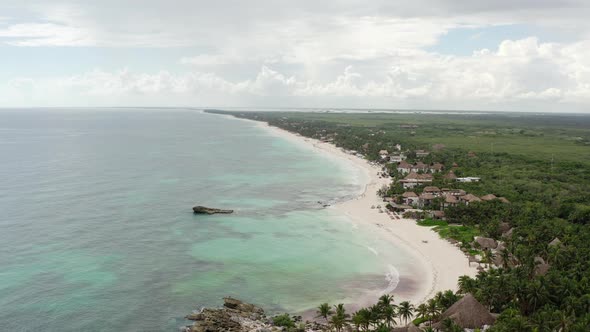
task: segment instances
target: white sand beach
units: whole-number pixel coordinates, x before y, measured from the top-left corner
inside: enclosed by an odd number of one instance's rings
[[[348,216],[353,222],[362,227],[375,227],[378,234],[398,247],[414,255],[417,270],[422,271],[415,289],[410,293],[403,293],[393,292],[397,302],[407,300],[414,304],[422,303],[432,297],[436,292],[448,290],[457,290],[457,279],[463,275],[475,276],[477,272],[475,263],[470,267],[466,256],[461,250],[447,241],[440,238],[438,234],[430,228],[416,225],[415,220],[407,219],[391,219],[388,213],[379,213],[378,209],[371,209],[371,206],[384,205],[383,201],[377,194],[378,189],[391,182],[390,178],[380,178],[378,174],[380,167],[371,165],[366,160],[349,154],[332,144],[298,135],[262,122],[255,122],[260,126],[270,131],[275,135],[296,143],[303,143],[329,156],[344,159],[362,169],[366,172],[368,181],[365,186],[365,190],[355,198],[329,207]]]

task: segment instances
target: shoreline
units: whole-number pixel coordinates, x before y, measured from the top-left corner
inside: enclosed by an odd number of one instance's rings
[[[414,219],[391,219],[387,213],[379,213],[377,209],[371,209],[372,205],[385,205],[383,201],[377,194],[377,190],[391,182],[391,178],[380,178],[377,174],[382,167],[372,165],[366,160],[346,153],[333,144],[302,136],[277,127],[272,126],[265,122],[240,118],[230,115],[226,115],[234,119],[251,122],[275,136],[298,144],[302,144],[329,157],[342,160],[365,174],[365,178],[361,184],[362,190],[354,194],[351,199],[337,202],[327,208],[336,213],[345,215],[354,223],[360,227],[370,228],[382,238],[410,255],[421,275],[407,275],[400,278],[400,287],[404,279],[410,279],[416,282],[416,287],[410,292],[399,291],[397,286],[390,294],[394,294],[396,302],[407,301],[417,306],[435,295],[439,291],[451,290],[456,291],[458,278],[463,275],[474,277],[477,273],[476,267],[469,267],[468,260],[465,254],[455,246],[443,239],[430,227],[418,226]],[[375,301],[371,295],[371,299],[363,298],[361,302]]]

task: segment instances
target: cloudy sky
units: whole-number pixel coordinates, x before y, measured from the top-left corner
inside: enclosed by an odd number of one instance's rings
[[[106,0],[26,1],[0,0],[0,107],[57,106],[204,106],[386,108],[457,109],[544,111],[590,111],[590,0],[510,0],[476,1],[471,0],[409,1],[381,0],[251,0]]]

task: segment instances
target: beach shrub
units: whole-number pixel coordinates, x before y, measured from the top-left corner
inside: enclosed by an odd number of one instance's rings
[[[291,328],[295,327],[295,323],[287,313],[284,314],[275,316],[272,320],[273,320],[273,325],[281,327]]]

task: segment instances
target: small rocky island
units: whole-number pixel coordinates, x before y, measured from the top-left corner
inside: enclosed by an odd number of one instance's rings
[[[192,211],[196,214],[210,214],[208,215],[217,214],[230,214],[234,212],[233,210],[227,210],[214,208],[210,208],[203,206],[194,206]]]

